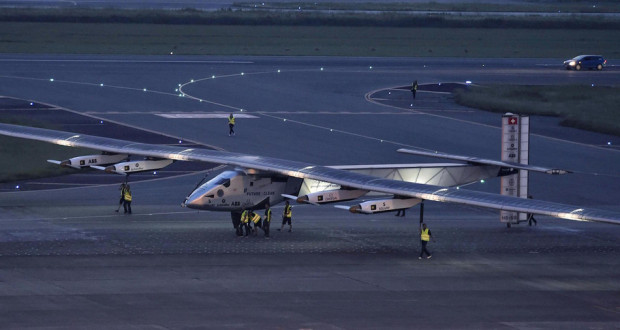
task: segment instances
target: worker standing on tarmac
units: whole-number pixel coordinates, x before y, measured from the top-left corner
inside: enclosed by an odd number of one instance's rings
[[[117,210],[115,210],[115,212],[119,212],[121,206],[123,206],[124,202],[124,196],[126,187],[126,183],[125,182],[121,183],[121,184],[119,188],[120,192],[120,198]]]
[[[418,87],[418,83],[416,79],[412,84],[411,90],[414,101],[416,98],[416,94]]]
[[[243,232],[241,224],[241,213],[238,218],[233,214],[231,214],[231,218],[235,232],[236,236],[241,237],[239,236],[243,236]]]
[[[126,184],[123,196],[123,203],[124,213],[132,214],[131,205],[132,199],[132,195],[129,184]]]
[[[262,230],[263,228],[265,238],[267,239],[271,238],[269,236],[269,231],[271,219],[271,211],[269,203],[267,203],[265,207],[266,207],[265,212],[265,216],[262,223]]]
[[[235,119],[232,112],[228,118],[229,132],[229,136],[233,135],[234,136],[235,134],[234,129],[235,123]]]
[[[254,236],[257,236],[258,230],[258,228],[261,228],[261,219],[260,215],[254,212],[251,212],[250,214],[250,218],[253,224],[253,230]]]
[[[245,229],[245,235],[243,236],[247,237],[249,234],[251,229],[249,224],[250,218],[250,211],[246,209],[247,210],[244,210],[241,216],[241,224],[240,222],[241,233],[243,230],[244,227]]]
[[[430,229],[428,229],[425,223],[422,223],[421,226],[420,230],[421,250],[420,254],[419,259],[423,259],[424,253],[428,254],[427,259],[430,259],[432,256],[430,252],[428,251],[426,247],[429,241],[431,240],[432,236]],[[435,241],[433,237],[433,242]]]
[[[292,232],[292,206],[290,206],[290,204],[288,200],[285,203],[284,211],[283,212],[282,223],[281,228],[277,230],[280,231],[283,229],[284,225],[288,223],[289,227],[289,232]]]

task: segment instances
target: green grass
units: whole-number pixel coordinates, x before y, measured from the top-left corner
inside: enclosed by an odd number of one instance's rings
[[[94,151],[89,149],[66,147],[43,142],[28,140],[0,135],[0,182],[10,182],[18,180],[31,179],[46,177],[57,176],[65,174],[75,173],[77,170],[62,168],[56,164],[47,163],[47,159],[63,160],[80,155],[96,154],[100,151]],[[6,116],[0,117],[0,122],[12,124],[53,129],[59,129],[59,128],[42,122],[26,119]]]
[[[57,176],[71,173],[75,173],[75,170],[62,168],[57,165],[45,162],[49,159],[64,160],[79,155],[80,151],[73,148],[57,146],[47,143],[3,136],[0,136],[0,168],[0,182],[10,182],[18,180]]]
[[[562,118],[561,125],[610,134],[620,136],[620,116],[618,112],[618,106],[620,102],[620,87],[604,87],[583,85],[551,86],[496,85],[495,85],[489,86],[474,86],[466,90],[461,90],[456,93],[455,98],[458,104],[494,112],[502,113],[509,112],[523,114],[556,116]]]
[[[476,16],[387,13],[382,14],[248,11],[221,10],[213,12],[188,9],[182,10],[138,10],[73,8],[69,9],[35,9],[3,8],[0,12],[0,53],[69,53],[92,54],[146,54],[239,55],[397,56],[436,57],[560,57],[582,53],[600,53],[609,58],[620,57],[620,18],[583,17],[497,16]],[[576,5],[571,1],[551,1],[544,4]],[[597,2],[602,6],[611,6],[614,2]],[[395,3],[384,5],[405,6],[409,4]]]
[[[547,15],[495,15],[489,14],[477,15],[473,12],[466,15],[442,13],[385,11],[378,13],[350,12],[292,11],[238,10],[201,11],[193,9],[171,10],[146,10],[105,8],[101,9],[75,8],[53,9],[29,8],[3,8],[0,12],[0,22],[44,22],[67,23],[114,23],[192,25],[307,26],[356,26],[379,27],[383,26],[398,27],[480,28],[492,27],[534,29],[620,29],[620,19],[614,16],[584,15],[551,16]]]
[[[620,58],[620,33],[597,33],[587,29],[562,30],[558,29],[542,30],[502,28],[429,28],[342,26],[294,26],[192,25],[116,23],[94,23],[0,22],[0,53],[69,53],[92,54],[155,54],[230,55],[304,55],[337,56],[476,57],[551,57],[560,58],[581,53],[600,53],[609,58]]]

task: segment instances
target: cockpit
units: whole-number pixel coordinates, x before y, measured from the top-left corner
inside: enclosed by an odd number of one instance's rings
[[[186,207],[192,208],[203,209],[211,203],[211,199],[220,199],[225,197],[227,189],[231,187],[231,182],[233,178],[247,175],[242,171],[224,171],[214,178],[203,184],[193,191],[184,203]]]

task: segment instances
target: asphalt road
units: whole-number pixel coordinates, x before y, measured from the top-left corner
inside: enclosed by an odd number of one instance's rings
[[[273,239],[234,237],[228,214],[181,209],[180,202],[202,177],[203,173],[132,184],[134,215],[116,215],[117,184],[55,190],[1,192],[0,197],[0,313],[4,328],[310,328],[314,329],[405,328],[617,328],[620,324],[619,276],[620,227],[539,217],[537,227],[519,226],[507,230],[494,211],[427,202],[424,217],[438,241],[430,246],[434,259],[418,261],[417,208],[410,210],[404,219],[388,214],[358,216],[328,207],[294,206],[294,232],[274,233]],[[416,79],[421,84],[444,82],[570,84],[617,85],[620,79],[616,66],[602,72],[575,72],[562,70],[559,59],[502,60],[244,57],[175,57],[45,56],[0,55],[0,95],[47,103],[95,118],[238,152],[262,154],[326,165],[433,161],[394,152],[404,146],[498,159],[500,139],[500,116],[454,105],[447,95],[421,91],[414,103],[404,87]],[[531,164],[567,168],[577,173],[563,176],[531,175],[531,193],[539,199],[619,211],[620,157],[618,137],[559,127],[556,119],[532,117]],[[213,113],[246,113],[256,118],[238,119],[235,137],[228,137],[226,120],[209,118]],[[500,191],[497,181],[466,187],[493,192]]]

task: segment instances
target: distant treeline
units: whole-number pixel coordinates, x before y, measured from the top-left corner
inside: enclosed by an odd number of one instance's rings
[[[517,28],[540,29],[620,29],[620,19],[608,19],[601,17],[586,17],[575,15],[564,17],[553,17],[536,15],[528,16],[487,16],[423,14],[402,14],[393,12],[380,14],[352,13],[288,12],[227,10],[211,11],[204,11],[192,9],[170,10],[135,10],[113,9],[30,9],[4,8],[0,13],[0,21],[11,22],[103,23],[173,24],[178,25],[257,25],[308,26],[368,26],[385,27],[480,28]]]

